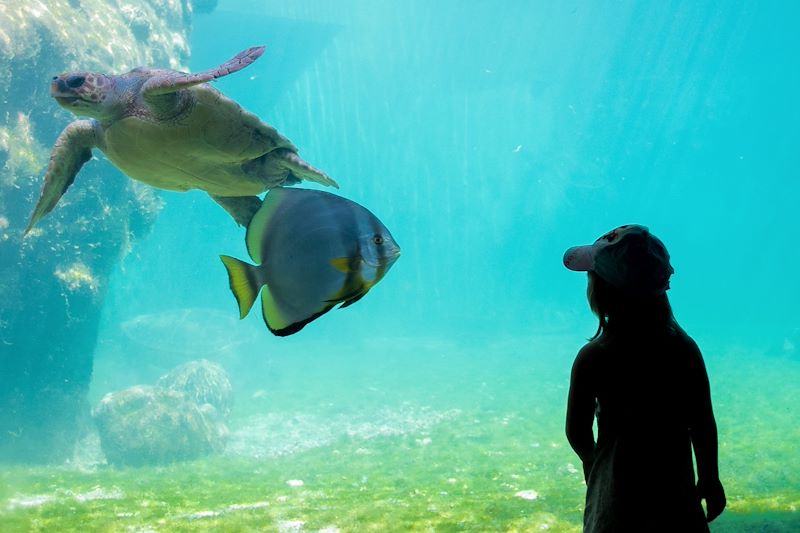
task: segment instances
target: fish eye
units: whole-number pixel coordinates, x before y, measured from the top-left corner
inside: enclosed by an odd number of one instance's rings
[[[77,88],[83,85],[85,81],[85,76],[71,76],[67,78],[66,83],[69,88]]]
[[[381,245],[385,242],[384,241],[383,237],[379,235],[375,235],[373,238],[374,245],[375,244],[377,245]]]

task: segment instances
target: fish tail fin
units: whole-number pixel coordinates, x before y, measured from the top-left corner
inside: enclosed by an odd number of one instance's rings
[[[230,288],[236,298],[240,312],[240,319],[243,319],[249,312],[253,305],[261,287],[264,283],[260,281],[258,267],[229,256],[221,255],[220,258],[225,266],[229,277]]]

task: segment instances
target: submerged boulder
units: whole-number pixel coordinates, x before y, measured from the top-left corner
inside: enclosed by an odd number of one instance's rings
[[[225,419],[229,416],[233,402],[232,386],[225,370],[221,365],[204,359],[187,362],[177,367],[161,377],[156,385],[160,387],[184,393],[198,405],[210,404],[216,411],[219,416]]]
[[[97,427],[102,449],[109,464],[117,466],[132,466],[155,465],[194,459],[223,450],[227,433],[227,427],[216,419],[214,409],[206,404],[202,407],[182,392],[151,386],[137,386],[107,394],[92,413]]]

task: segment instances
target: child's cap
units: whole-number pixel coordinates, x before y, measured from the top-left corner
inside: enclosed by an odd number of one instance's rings
[[[590,245],[572,247],[566,251],[563,261],[567,268],[574,271],[593,271],[603,279],[615,287],[629,294],[642,295],[659,295],[669,289],[669,279],[674,271],[669,261],[669,255],[663,243],[649,232],[648,228],[640,225],[623,225],[609,232],[597,239],[594,244]]]

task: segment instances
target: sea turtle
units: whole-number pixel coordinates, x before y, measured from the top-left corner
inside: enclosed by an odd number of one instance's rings
[[[25,233],[54,208],[81,168],[91,157],[91,148],[98,148],[120,169],[130,177],[158,188],[177,191],[203,189],[240,224],[246,226],[261,204],[257,195],[270,188],[297,183],[304,179],[339,188],[335,181],[300,158],[294,145],[276,130],[206,83],[247,67],[263,54],[265,46],[248,48],[216,68],[196,74],[140,67],[116,76],[89,72],[67,73],[54,77],[51,84],[51,94],[59,105],[79,116],[90,117],[70,123],[59,136],[52,152],[42,192]]]

